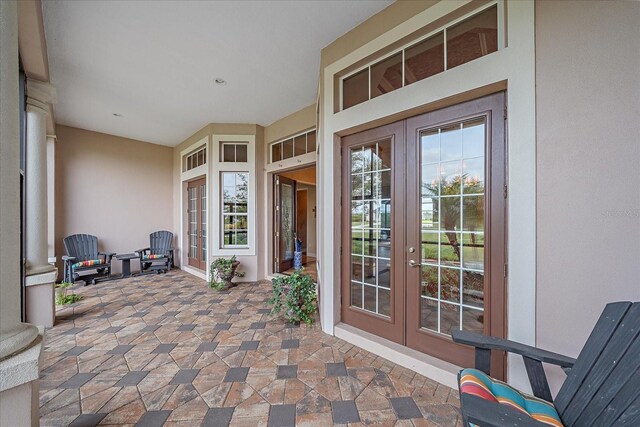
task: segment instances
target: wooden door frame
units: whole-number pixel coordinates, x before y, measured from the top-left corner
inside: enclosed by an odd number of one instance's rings
[[[187,259],[187,264],[191,267],[206,271],[206,258],[203,262],[200,258],[202,247],[202,240],[206,238],[202,236],[201,226],[203,222],[202,213],[202,198],[199,191],[201,186],[205,185],[205,195],[208,197],[206,186],[206,177],[201,177],[187,181],[187,192],[186,190],[187,198],[186,202],[187,204],[187,249],[186,253]],[[198,258],[190,258],[191,239],[189,210],[190,208],[189,189],[194,187],[196,190],[196,208],[197,212],[196,219],[196,223],[198,226],[196,240],[196,252]],[[207,217],[203,219],[207,222]]]
[[[351,148],[370,144],[379,141],[391,139],[392,151],[392,192],[391,196],[392,204],[391,214],[392,218],[391,249],[392,259],[404,259],[404,232],[395,232],[401,229],[403,222],[403,215],[398,215],[397,209],[404,205],[404,192],[402,188],[404,184],[404,168],[405,156],[404,149],[405,131],[403,122],[398,122],[358,133],[343,138],[341,147],[342,157],[341,177],[342,181],[342,191],[341,226],[342,238],[340,251],[341,281],[341,317],[344,322],[394,342],[403,343],[405,334],[404,307],[405,296],[403,283],[403,270],[392,265],[390,300],[391,310],[389,318],[352,307],[350,303],[351,293],[351,259],[350,255],[352,242],[350,213],[351,209],[351,182],[350,157],[349,152]]]
[[[296,184],[296,187],[296,226],[296,234],[300,233],[300,221],[298,221],[299,217],[299,210],[302,204],[304,204],[305,209],[303,221],[305,225],[304,229],[305,233],[304,239],[301,239],[301,236],[298,235],[298,239],[302,241],[304,245],[302,249],[302,253],[306,255],[308,250],[307,248],[308,224],[308,188],[298,188]],[[298,196],[302,193],[304,193],[304,197],[302,197],[299,201]],[[305,203],[300,203],[303,199]]]
[[[506,337],[506,280],[505,276],[506,254],[506,202],[504,189],[506,184],[506,148],[504,110],[506,93],[502,92],[455,105],[407,119],[407,141],[412,150],[407,152],[407,199],[420,200],[420,155],[419,132],[430,128],[439,127],[479,117],[485,117],[486,122],[485,171],[485,246],[484,269],[486,287],[484,297],[484,334],[503,338]],[[407,261],[406,268],[406,283],[408,295],[416,299],[407,298],[407,344],[411,343],[410,347],[460,366],[474,366],[474,349],[453,343],[449,336],[428,331],[420,327],[420,268],[410,268]],[[493,352],[492,361],[492,376],[503,380],[506,375],[506,355],[502,352]],[[417,206],[407,211],[407,224],[420,224],[419,202],[415,202]],[[421,248],[420,233],[408,233],[407,246]],[[415,167],[408,167],[411,161],[415,162]],[[418,248],[418,259],[421,252]]]
[[[284,262],[281,257],[283,252],[281,243],[282,241],[280,234],[281,230],[280,226],[282,213],[280,208],[281,202],[280,185],[282,184],[282,180],[292,184],[293,190],[293,195],[292,199],[293,207],[293,215],[296,215],[296,181],[278,174],[274,174],[273,182],[274,194],[273,216],[274,220],[274,258],[278,261],[273,263],[276,268],[275,274],[291,269],[293,266],[293,259]],[[296,220],[295,216],[292,220],[292,224],[295,232],[296,224]]]

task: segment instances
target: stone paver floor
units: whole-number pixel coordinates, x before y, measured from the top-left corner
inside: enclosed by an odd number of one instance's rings
[[[461,426],[457,392],[321,331],[318,325],[292,325],[270,315],[267,302],[270,292],[269,283],[244,283],[226,293],[213,291],[201,280],[178,270],[166,274],[137,277],[76,288],[83,300],[58,312],[57,325],[47,331],[40,385],[41,426],[137,425],[142,426],[320,426],[337,424],[394,426]]]

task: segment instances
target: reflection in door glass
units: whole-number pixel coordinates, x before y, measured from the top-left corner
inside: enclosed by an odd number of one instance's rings
[[[447,334],[456,329],[464,329],[482,333],[484,329],[484,280],[485,166],[485,143],[486,127],[484,117],[421,132],[420,138],[421,158],[421,286],[421,327],[438,333]]]
[[[281,210],[281,235],[283,251],[282,257],[282,261],[292,260],[294,255],[295,235],[293,224],[294,214],[293,210],[294,206],[294,189],[292,185],[283,183],[281,185]]]
[[[391,274],[391,203],[392,199],[391,184],[391,140],[386,140],[351,149],[350,168],[350,191],[352,199],[350,216],[351,224],[351,306],[381,315],[389,317],[391,313],[391,289],[392,285]]]

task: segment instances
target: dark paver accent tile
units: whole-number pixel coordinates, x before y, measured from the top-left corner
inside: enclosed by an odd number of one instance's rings
[[[290,379],[297,378],[298,365],[278,365],[276,375],[277,379]]]
[[[123,308],[125,306],[133,306],[139,303],[138,301],[128,301],[122,304]]]
[[[207,293],[203,291],[197,291],[199,292],[195,292],[193,295],[197,296],[200,295],[204,295]]]
[[[397,418],[403,420],[417,418],[422,418],[422,414],[412,397],[400,397],[396,398],[389,398],[391,404],[397,416]]]
[[[347,376],[347,372],[346,367],[344,363],[340,362],[340,363],[325,363],[327,375],[328,377]]]
[[[196,350],[196,352],[213,352],[216,348],[218,344],[218,342],[203,342]]]
[[[92,346],[76,346],[66,351],[63,355],[62,353],[62,357],[75,356],[77,356],[92,348]]]
[[[177,291],[173,291],[175,292],[172,292],[168,295],[176,296],[181,294],[181,292]]]
[[[241,303],[245,303],[251,301],[247,298],[240,298],[236,300],[238,301],[236,302]]]
[[[179,331],[192,331],[198,325],[192,324],[183,324],[176,330]]]
[[[95,306],[100,308],[104,308],[106,306],[110,304],[110,302],[102,302],[95,305]]]
[[[68,330],[63,333],[65,335],[74,335],[79,333],[87,329],[86,327],[75,327]]]
[[[143,317],[149,313],[146,312],[137,312],[133,314],[130,316],[134,318],[139,317]]]
[[[360,422],[359,414],[354,400],[347,401],[335,401],[331,402],[332,413],[334,424],[340,424],[355,423]]]
[[[258,309],[257,312],[259,314],[267,314],[271,313],[271,309],[265,308],[261,308],[263,309]]]
[[[159,411],[149,411],[145,412],[135,425],[135,427],[157,427],[162,426],[169,417],[172,411],[169,410],[163,410]]]
[[[108,354],[125,354],[130,350],[136,346],[133,345],[118,345],[107,353]]]
[[[79,388],[85,384],[95,376],[98,374],[96,373],[79,373],[74,375],[66,381],[57,388]]]
[[[242,310],[240,309],[233,308],[228,310],[227,314],[231,315],[236,314],[240,314]]]
[[[115,384],[115,387],[135,386],[146,377],[149,371],[130,371]]]
[[[125,327],[121,326],[112,326],[108,328],[107,328],[102,331],[102,333],[116,333],[123,329]]]
[[[282,341],[281,349],[292,349],[299,348],[299,339],[287,339]]]
[[[259,343],[259,341],[243,341],[240,346],[239,350],[242,351],[257,350]]]
[[[215,325],[214,329],[219,330],[229,330],[232,325],[229,323],[219,323]]]
[[[222,382],[243,382],[245,381],[249,371],[249,367],[237,367],[235,368],[230,368],[227,372]]]
[[[171,343],[167,343],[165,344],[161,344],[156,347],[151,353],[168,353],[172,351],[177,345],[178,344]]]
[[[199,310],[195,312],[195,315],[199,316],[203,315],[207,315],[211,314],[212,311],[210,310]]]
[[[211,304],[218,304],[222,302],[222,299],[213,299],[208,302]]]
[[[107,312],[99,316],[97,316],[97,319],[107,319],[115,316],[117,314],[114,312]]]
[[[105,413],[98,413],[94,414],[88,413],[80,414],[74,421],[69,424],[69,427],[94,427],[98,425],[107,414]]]
[[[160,328],[162,326],[160,325],[149,325],[140,330],[140,332],[153,332]]]
[[[174,316],[180,313],[179,312],[179,311],[167,311],[161,316],[164,317]]]
[[[200,369],[180,369],[175,375],[169,384],[191,384],[200,371]]]
[[[250,325],[249,329],[264,329],[266,326],[266,322],[255,322]]]
[[[183,305],[190,305],[194,303],[196,301],[192,299],[186,299],[188,300],[183,300],[180,302],[182,306]]]
[[[229,426],[235,407],[221,407],[219,408],[210,408],[207,412],[203,421],[202,427],[225,427]]]
[[[272,405],[270,408],[268,423],[268,427],[295,427],[296,409],[296,404],[284,404],[282,405]]]
[[[300,323],[298,322],[286,322],[285,324],[285,328],[298,328],[300,327]]]
[[[163,300],[159,301],[157,301],[152,304],[154,306],[164,305],[164,304],[168,302],[169,301]]]

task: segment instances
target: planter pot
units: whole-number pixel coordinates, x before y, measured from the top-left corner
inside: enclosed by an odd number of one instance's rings
[[[302,252],[300,251],[295,251],[294,254],[294,270],[301,270],[302,268]]]
[[[232,266],[231,271],[227,274],[223,274],[217,273],[218,278],[224,283],[224,287],[223,290],[227,290],[235,286],[237,286],[238,285],[232,282],[232,281],[235,276],[236,271],[241,262],[237,261],[236,261],[231,264],[233,265]]]

